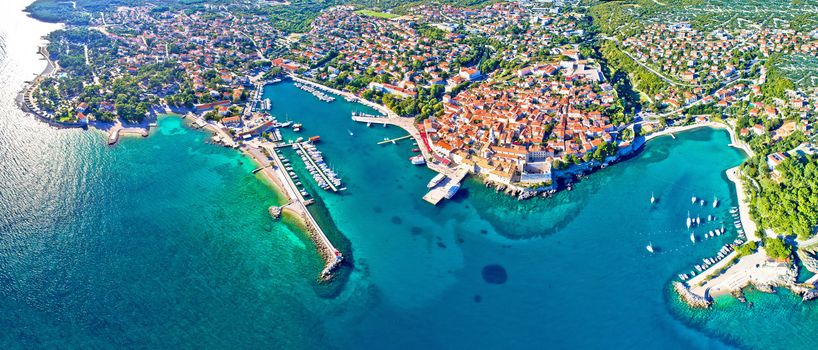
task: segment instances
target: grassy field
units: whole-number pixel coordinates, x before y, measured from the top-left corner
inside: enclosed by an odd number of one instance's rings
[[[355,13],[360,15],[373,17],[386,19],[390,19],[394,18],[399,17],[399,15],[388,13],[375,11],[373,10],[363,9],[365,10],[359,10],[355,12]]]

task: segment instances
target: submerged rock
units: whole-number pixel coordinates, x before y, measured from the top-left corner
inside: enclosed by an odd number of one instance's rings
[[[501,266],[496,264],[487,265],[483,268],[482,272],[482,276],[485,281],[490,284],[504,284],[507,280],[507,274],[505,269]]]

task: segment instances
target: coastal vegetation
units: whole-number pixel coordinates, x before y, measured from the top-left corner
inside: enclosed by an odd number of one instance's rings
[[[748,188],[750,195],[754,218],[762,228],[769,228],[781,233],[795,235],[803,240],[812,236],[814,228],[818,225],[818,181],[818,159],[814,156],[805,156],[801,158],[788,158],[774,168],[775,173],[771,172],[766,163],[758,157],[748,160],[744,167],[749,175],[755,180]]]
[[[738,258],[750,255],[756,252],[758,248],[758,244],[754,241],[750,241],[746,243],[737,247],[736,250]]]
[[[768,238],[764,239],[764,245],[766,253],[769,258],[775,259],[780,261],[789,260],[793,253],[793,248],[789,245],[781,238],[775,237],[777,238]]]

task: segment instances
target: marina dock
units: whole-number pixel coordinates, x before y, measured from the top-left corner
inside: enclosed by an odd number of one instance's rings
[[[303,158],[309,163],[309,164],[313,166],[318,173],[321,178],[326,182],[330,189],[334,192],[338,192],[338,189],[330,178],[324,171],[315,161],[311,156],[307,156]],[[301,143],[296,143],[292,145],[297,149],[306,154],[307,152]]]

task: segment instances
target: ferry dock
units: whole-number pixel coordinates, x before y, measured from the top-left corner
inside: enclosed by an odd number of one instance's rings
[[[468,169],[464,167],[459,167],[448,173],[445,179],[441,180],[439,183],[434,185],[423,197],[424,200],[433,205],[437,205],[444,199],[450,199],[459,189],[462,181],[468,173]]]

